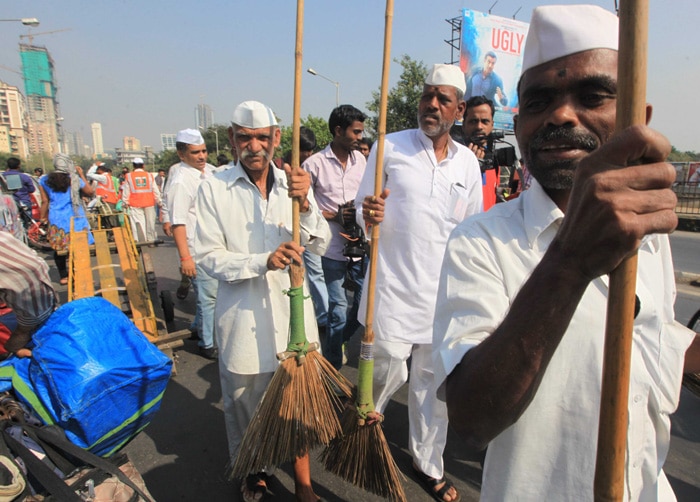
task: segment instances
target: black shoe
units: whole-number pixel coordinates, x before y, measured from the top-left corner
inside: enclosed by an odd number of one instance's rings
[[[210,360],[217,360],[218,358],[218,349],[215,347],[206,348],[202,347],[199,347],[199,354],[203,357]]]
[[[189,283],[185,286],[181,284],[177,289],[176,294],[177,298],[183,300],[187,298],[189,291],[190,286]]]

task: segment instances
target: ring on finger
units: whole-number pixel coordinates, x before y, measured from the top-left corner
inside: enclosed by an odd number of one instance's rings
[[[375,211],[370,209],[368,213],[369,217],[374,217],[375,215]]]

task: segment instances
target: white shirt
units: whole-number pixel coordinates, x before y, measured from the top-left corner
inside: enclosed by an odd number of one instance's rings
[[[268,199],[264,200],[241,166],[237,165],[202,182],[196,202],[197,223],[195,245],[197,263],[212,277],[219,280],[215,314],[217,342],[220,354],[219,363],[224,365],[228,371],[240,374],[255,374],[275,371],[278,365],[276,354],[287,348],[289,329],[289,299],[284,293],[290,286],[288,270],[269,271],[266,266],[269,255],[283,243],[292,240],[292,202],[288,195],[288,185],[285,172],[272,166],[275,180]],[[311,190],[308,195],[310,206],[309,211],[300,214],[302,244],[317,254],[323,254],[330,239],[330,228],[314,203]],[[313,304],[309,298],[304,303],[306,334],[309,341],[318,341]],[[305,296],[308,296],[308,287],[304,284]]]
[[[543,376],[539,389],[518,421],[491,441],[488,447],[481,493],[482,501],[592,500],[599,414],[608,285],[606,275],[591,282]],[[439,287],[434,337],[435,377],[440,386],[470,348],[480,343],[499,326],[515,296],[545,253],[561,224],[563,214],[534,180],[531,187],[515,200],[495,207],[457,227],[448,244]],[[674,321],[675,282],[668,236],[654,235],[644,239],[638,255],[639,263],[636,291],[642,308],[635,320],[632,357],[626,477],[626,500],[676,500],[661,468],[669,449],[670,429],[669,415],[677,408],[685,351],[695,335]]]
[[[191,252],[194,248],[194,238],[197,219],[195,211],[195,201],[199,184],[205,179],[213,175],[215,167],[207,163],[202,171],[201,171],[183,162],[171,166],[169,172],[165,190],[166,196],[167,211],[164,221],[168,221],[173,225],[186,225],[187,244]]]
[[[438,165],[431,140],[419,128],[386,135],[383,171],[383,186],[391,191],[386,203],[384,219],[380,227],[374,312],[376,337],[383,340],[427,344],[432,343],[432,328],[439,274],[448,236],[454,227],[468,216],[483,211],[481,175],[477,159],[471,151],[449,139],[447,157]],[[357,214],[362,226],[362,199],[374,193],[377,144],[370,155],[365,173],[356,197]],[[365,321],[368,280],[364,280],[359,319]]]

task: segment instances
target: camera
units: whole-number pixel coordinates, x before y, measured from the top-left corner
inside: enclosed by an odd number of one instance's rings
[[[339,222],[343,227],[343,231],[340,235],[346,240],[343,250],[343,256],[351,258],[361,258],[368,253],[368,244],[365,237],[364,232],[360,225],[355,221],[355,212],[354,201],[351,201],[339,206],[338,211],[338,216]]]
[[[509,146],[496,149],[494,147],[494,142],[502,140],[505,136],[504,131],[498,130],[494,130],[488,135],[471,136],[468,140],[469,142],[481,145],[486,141],[485,154],[482,159],[478,159],[482,173],[490,169],[494,169],[499,166],[509,166],[513,164],[515,159],[515,150],[513,146]]]

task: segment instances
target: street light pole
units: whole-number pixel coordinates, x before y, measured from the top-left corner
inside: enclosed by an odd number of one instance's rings
[[[12,22],[16,21],[21,23],[26,26],[35,27],[39,25],[39,22],[37,18],[21,18],[17,19],[0,19],[0,21],[5,22]]]
[[[218,131],[214,128],[210,128],[206,129],[201,126],[198,126],[199,129],[203,131],[208,130],[212,131],[215,135],[216,149],[216,155],[218,158],[219,154],[218,133]]]
[[[340,83],[337,81],[333,80],[330,78],[317,72],[317,71],[312,68],[307,68],[307,72],[315,76],[318,76],[330,82],[335,85],[336,89],[336,107],[339,106],[339,91]]]

